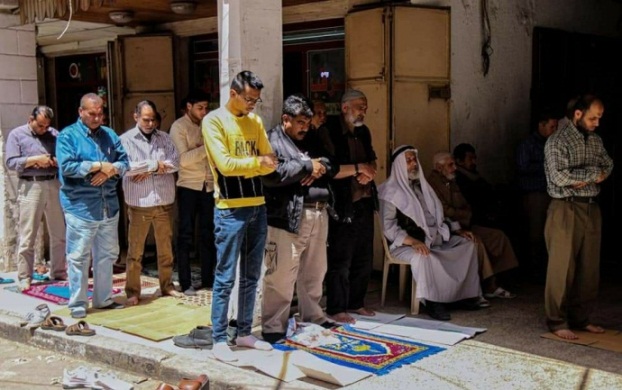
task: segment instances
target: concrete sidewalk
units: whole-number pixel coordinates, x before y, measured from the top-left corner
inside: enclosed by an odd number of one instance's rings
[[[527,291],[512,302],[493,302],[493,309],[476,312],[452,312],[455,324],[488,327],[488,332],[449,348],[445,351],[396,370],[387,375],[369,378],[349,386],[348,389],[389,389],[393,388],[464,389],[499,388],[508,389],[607,389],[622,388],[622,354],[538,338],[545,331],[540,325],[534,325],[529,315],[538,317],[538,311],[533,309],[534,304],[526,297],[539,295],[539,291]],[[209,351],[191,350],[175,347],[171,340],[154,342],[102,327],[94,326],[98,334],[93,337],[66,336],[63,332],[46,331],[39,329],[32,331],[19,327],[19,319],[42,301],[0,288],[0,337],[81,358],[170,383],[177,383],[181,377],[194,377],[203,372],[210,377],[211,389],[335,389],[334,385],[307,379],[286,383],[282,383],[261,373],[235,367],[213,360]],[[393,299],[383,311],[395,313],[406,313],[408,302],[398,303]],[[517,348],[506,348],[486,341],[494,341],[498,338],[516,344]],[[372,284],[369,299],[372,307],[376,307],[378,291]],[[531,347],[543,353],[524,352]],[[52,312],[61,307],[48,303]],[[70,324],[76,320],[65,319]],[[557,356],[553,358],[542,355]]]

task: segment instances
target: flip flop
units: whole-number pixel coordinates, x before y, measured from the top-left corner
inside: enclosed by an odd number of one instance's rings
[[[517,295],[506,290],[500,287],[499,287],[492,293],[485,293],[484,296],[485,298],[490,299],[500,298],[503,299],[512,299],[516,297]]]
[[[49,316],[44,322],[41,326],[42,329],[47,330],[61,331],[65,331],[67,327],[64,323],[62,319],[62,318],[55,316]]]
[[[72,325],[66,328],[65,333],[71,336],[92,336],[96,334],[95,330],[91,329],[87,323],[83,319],[75,324]]]
[[[209,388],[209,380],[206,374],[202,374],[194,379],[188,378],[184,378],[179,382],[178,387],[181,390],[205,390]]]
[[[14,279],[8,278],[4,278],[0,277],[0,284],[10,284],[15,282]]]

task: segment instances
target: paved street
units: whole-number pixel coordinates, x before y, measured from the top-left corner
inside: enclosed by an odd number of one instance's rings
[[[58,389],[62,388],[63,369],[67,368],[72,370],[80,366],[84,366],[94,370],[100,368],[105,372],[113,372],[119,379],[135,384],[135,390],[153,390],[159,385],[160,381],[158,381],[128,373],[100,364],[94,364],[81,360],[72,358],[60,353],[33,347],[25,344],[13,342],[0,337],[0,389],[25,390],[52,389]]]

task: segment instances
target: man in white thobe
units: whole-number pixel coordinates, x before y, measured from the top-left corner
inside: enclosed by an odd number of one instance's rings
[[[390,177],[379,188],[380,211],[384,236],[388,241],[392,257],[410,261],[413,276],[417,282],[417,296],[425,300],[426,309],[431,317],[440,320],[451,320],[446,304],[463,300],[468,308],[477,309],[480,293],[480,283],[478,273],[477,249],[472,232],[460,229],[458,224],[445,223],[442,205],[423,175],[417,156],[417,152],[412,146],[403,146],[396,149],[392,157],[393,163]],[[454,225],[458,229],[452,232],[449,225]]]

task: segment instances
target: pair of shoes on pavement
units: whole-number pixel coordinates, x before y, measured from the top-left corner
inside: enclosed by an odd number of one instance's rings
[[[164,383],[160,383],[156,390],[205,390],[209,389],[209,380],[206,374],[200,374],[197,378],[193,379],[189,378],[183,378],[179,383],[177,388],[168,384]]]
[[[173,341],[175,345],[182,348],[186,348],[207,349],[211,348],[213,344],[212,333],[212,328],[208,326],[198,326],[186,335],[177,336],[173,337]]]
[[[441,321],[447,321],[451,320],[451,316],[448,310],[446,305],[443,303],[426,300],[425,305],[428,315],[434,319]]]
[[[34,310],[30,312],[25,315],[20,323],[20,326],[30,329],[36,328],[42,325],[51,314],[50,310],[47,304],[41,304],[36,306]]]

